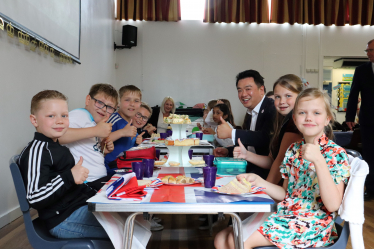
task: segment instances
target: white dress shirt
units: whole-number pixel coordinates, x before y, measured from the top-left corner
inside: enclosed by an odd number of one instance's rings
[[[256,107],[252,110],[247,109],[247,112],[250,116],[251,114],[251,124],[250,129],[251,131],[255,131],[256,124],[257,122],[258,114],[260,111],[261,106],[265,97],[264,95],[260,102],[256,105]],[[232,132],[232,140],[235,141],[236,141],[236,129],[233,129]],[[256,154],[255,149],[253,146],[248,146],[247,150],[252,152]],[[235,142],[234,143],[235,145]]]

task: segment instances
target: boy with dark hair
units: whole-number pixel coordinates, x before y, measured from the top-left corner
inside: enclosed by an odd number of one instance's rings
[[[83,183],[88,178],[89,170],[82,166],[83,160],[82,156],[77,164],[67,147],[60,145],[58,140],[67,130],[69,126],[69,114],[68,110],[67,99],[64,95],[57,91],[49,90],[45,90],[35,95],[31,102],[31,111],[30,120],[36,129],[34,138],[22,152],[18,161],[19,166],[23,177],[26,188],[26,197],[31,206],[37,210],[41,220],[43,220],[50,233],[57,238],[81,238],[83,237],[108,238],[107,234],[91,212],[88,211],[86,201],[97,192]]]
[[[106,122],[110,116],[116,109],[118,98],[118,94],[115,88],[109,84],[100,83],[92,86],[85,100],[85,108],[76,109],[69,112],[69,117],[70,123],[69,128],[65,135],[61,137],[60,142],[69,148],[77,163],[81,154],[85,159],[83,166],[87,168],[90,172],[87,179],[88,185],[98,190],[103,186],[102,182],[106,182],[111,178],[112,174],[107,175],[106,168],[104,162],[104,155],[113,151],[114,147],[113,142],[108,137],[112,128],[112,124]]]

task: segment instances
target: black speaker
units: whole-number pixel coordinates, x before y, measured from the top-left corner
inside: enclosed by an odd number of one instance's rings
[[[129,25],[125,25],[123,26],[122,39],[122,45],[131,47],[136,46],[137,46],[137,27]]]

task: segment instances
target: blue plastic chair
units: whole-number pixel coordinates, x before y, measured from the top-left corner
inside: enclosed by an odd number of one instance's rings
[[[37,218],[32,220],[30,213],[30,206],[26,198],[26,191],[22,176],[19,168],[16,162],[19,156],[13,156],[10,161],[10,167],[21,210],[22,211],[27,235],[30,243],[33,248],[38,249],[114,249],[114,247],[110,240],[91,239],[87,238],[83,239],[59,239],[52,236],[49,232],[41,219]]]

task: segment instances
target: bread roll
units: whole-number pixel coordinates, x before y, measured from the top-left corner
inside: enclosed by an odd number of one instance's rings
[[[180,175],[176,177],[176,179],[177,181],[182,179],[186,177],[182,175]]]
[[[178,166],[181,164],[179,162],[171,161],[170,160],[169,165],[173,167],[173,166],[176,167],[174,166]]]
[[[190,177],[186,177],[186,183],[193,183],[196,181],[194,179]]]
[[[173,176],[169,175],[164,177],[161,179],[162,182],[166,184],[169,183],[169,178]]]
[[[167,162],[165,161],[161,160],[163,161],[156,161],[155,160],[154,165],[159,165],[157,166],[163,165]]]
[[[170,181],[167,183],[176,184],[176,179],[172,176],[170,176],[168,180]]]

